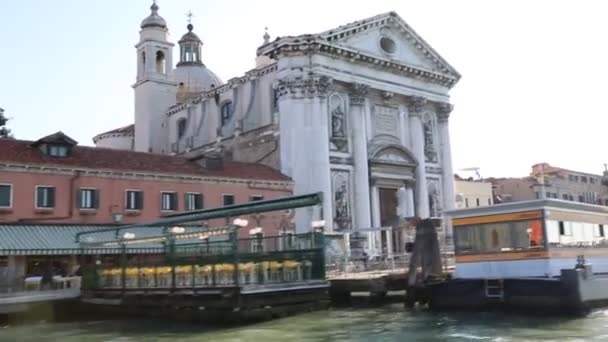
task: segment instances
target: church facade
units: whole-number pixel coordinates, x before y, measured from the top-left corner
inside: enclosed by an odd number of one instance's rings
[[[174,68],[171,58],[174,44],[167,40],[167,26],[154,3],[150,15],[142,21],[137,53],[137,76],[135,85],[135,125],[100,134],[93,139],[97,146],[197,157],[210,153],[219,153],[233,160],[266,164],[293,178],[295,194],[323,191],[325,200],[322,210],[296,212],[295,219],[298,231],[309,229],[311,219],[324,218],[326,230],[337,232],[392,225],[399,216],[437,217],[445,209],[454,208],[454,190],[449,131],[449,116],[453,107],[449,100],[449,91],[459,80],[460,74],[394,12],[379,15],[316,34],[282,37],[271,40],[267,33],[257,52],[256,67],[244,75],[222,82],[202,61],[202,42],[193,31],[192,24],[178,43],[180,59]]]

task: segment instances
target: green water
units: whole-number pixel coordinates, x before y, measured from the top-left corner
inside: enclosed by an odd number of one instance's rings
[[[425,311],[404,311],[403,305],[390,305],[377,308],[362,308],[334,309],[309,313],[252,325],[227,328],[214,328],[199,324],[179,323],[155,320],[102,321],[67,323],[41,323],[17,326],[0,326],[0,341],[105,341],[109,342],[124,341],[337,341],[562,341],[608,341],[608,311],[596,311],[584,319],[555,318],[492,313],[432,313]]]

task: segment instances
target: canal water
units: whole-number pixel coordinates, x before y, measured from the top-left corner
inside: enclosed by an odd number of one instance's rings
[[[102,341],[111,342],[122,341],[286,341],[290,342],[305,341],[505,341],[608,341],[608,311],[596,311],[584,318],[555,318],[494,313],[433,313],[426,311],[404,311],[403,305],[389,305],[376,308],[352,308],[313,312],[246,326],[214,328],[200,324],[180,323],[156,320],[137,319],[124,321],[114,320],[62,323],[48,323],[40,322],[33,324],[0,327],[0,341]]]

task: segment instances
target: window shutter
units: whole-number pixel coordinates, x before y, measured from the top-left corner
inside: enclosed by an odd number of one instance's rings
[[[40,207],[39,208],[43,206],[42,200],[43,196],[43,188],[39,187],[37,188],[36,189],[36,207]]]
[[[97,209],[98,207],[99,209],[99,194],[100,190],[90,190],[93,191],[93,208]]]
[[[139,210],[143,209],[143,191],[140,191],[136,193],[136,209],[140,209]]]
[[[177,210],[178,208],[178,202],[177,193],[172,193],[171,196],[171,210]]]
[[[50,187],[49,189],[48,187],[48,206],[52,208],[56,207],[55,206],[55,189],[54,187]]]
[[[196,194],[195,197],[195,208],[198,209],[202,209],[203,207],[203,198],[202,194]]]
[[[76,208],[82,208],[82,189],[79,189],[77,192],[76,204]]]
[[[191,210],[189,201],[188,200],[189,195],[190,194],[186,193],[184,195],[184,206],[186,211],[187,211]]]

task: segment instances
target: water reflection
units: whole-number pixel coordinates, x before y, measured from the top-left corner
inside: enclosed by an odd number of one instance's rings
[[[68,323],[43,323],[18,326],[5,326],[0,329],[0,341],[166,341],[364,341],[553,341],[573,341],[608,340],[608,311],[597,311],[585,318],[574,319],[565,318],[534,317],[511,314],[487,313],[432,313],[425,311],[404,311],[402,305],[391,305],[377,308],[335,309],[304,314],[263,323],[234,327],[210,327],[205,325],[154,320],[100,321]]]

